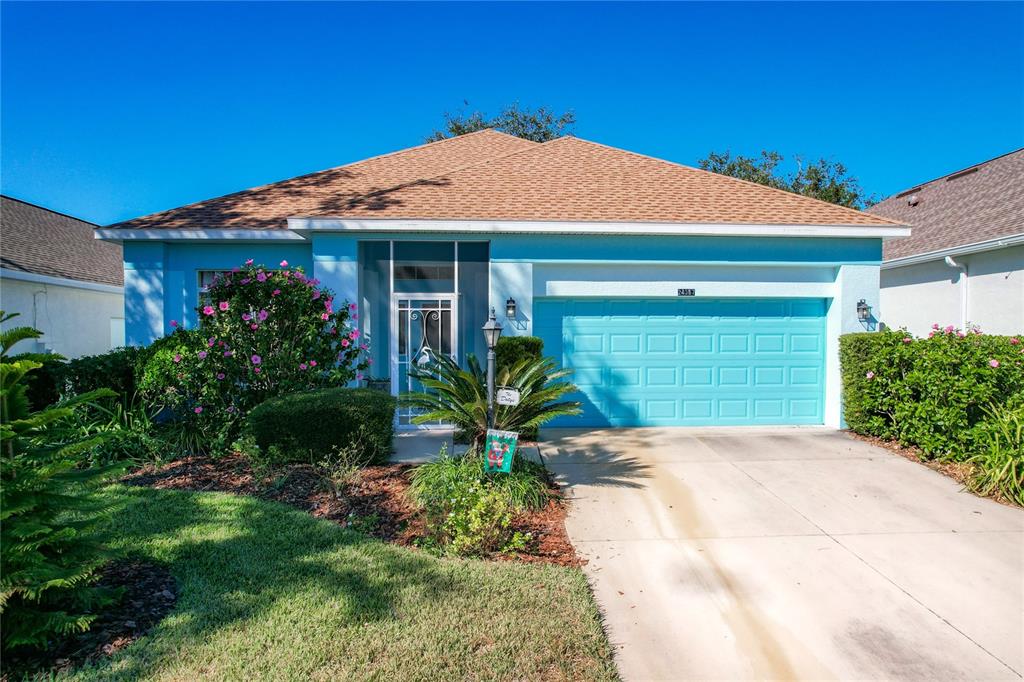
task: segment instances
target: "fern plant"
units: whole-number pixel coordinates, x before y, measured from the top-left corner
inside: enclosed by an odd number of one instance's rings
[[[436,356],[430,364],[411,370],[409,374],[424,387],[424,391],[408,393],[400,397],[402,403],[419,411],[413,422],[420,423],[443,421],[466,433],[475,447],[483,448],[487,427],[486,374],[473,354],[468,354],[466,369],[461,368],[455,361],[444,355]],[[495,379],[496,385],[513,387],[520,392],[520,403],[514,406],[495,405],[494,428],[519,432],[540,426],[558,417],[580,414],[580,403],[562,399],[578,389],[565,379],[572,373],[567,369],[559,369],[552,358],[525,358],[498,370]]]
[[[112,557],[96,540],[92,532],[108,510],[89,492],[119,470],[118,466],[78,469],[79,455],[102,442],[102,436],[80,439],[69,437],[65,426],[79,406],[115,394],[102,388],[40,411],[31,411],[26,393],[28,375],[42,365],[38,356],[11,358],[8,351],[16,342],[40,337],[41,333],[29,327],[16,327],[0,332],[0,633],[4,649],[46,645],[53,636],[86,630],[95,616],[95,610],[115,597],[113,593],[93,586],[97,569]],[[14,318],[0,310],[0,325]]]

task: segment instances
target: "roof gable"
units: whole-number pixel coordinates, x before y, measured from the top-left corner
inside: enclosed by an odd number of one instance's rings
[[[870,213],[900,221],[913,226],[912,235],[908,238],[885,243],[884,260],[913,256],[1024,233],[1024,148],[909,189],[885,200],[869,209]]]
[[[493,131],[482,131],[277,183],[115,225],[114,228],[269,229],[286,227],[286,218],[326,218],[654,223],[689,224],[893,226],[900,223],[788,192],[572,137],[537,144]]]
[[[0,199],[0,233],[2,240],[1,266],[6,269],[41,275],[119,286],[123,284],[122,249],[120,245],[97,240],[94,234],[95,224],[3,195]]]

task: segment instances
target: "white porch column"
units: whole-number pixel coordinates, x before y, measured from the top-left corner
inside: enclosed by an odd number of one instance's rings
[[[879,265],[841,265],[837,270],[832,301],[827,314],[827,334],[824,425],[840,428],[846,427],[842,416],[842,394],[839,355],[839,336],[843,334],[876,330],[879,314]],[[857,304],[863,298],[871,309],[872,317],[868,323],[860,321],[857,314]]]

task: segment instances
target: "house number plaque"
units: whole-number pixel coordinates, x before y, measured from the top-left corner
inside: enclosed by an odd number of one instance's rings
[[[691,288],[679,288],[677,291],[677,295],[683,297],[691,297],[695,296],[695,289]]]

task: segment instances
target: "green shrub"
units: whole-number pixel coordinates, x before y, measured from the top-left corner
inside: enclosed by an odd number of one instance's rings
[[[1024,400],[1018,400],[1015,405],[986,409],[986,417],[977,430],[974,446],[975,455],[968,460],[973,465],[973,471],[967,481],[968,488],[982,495],[1000,496],[1024,507]]]
[[[212,282],[198,308],[198,328],[193,331],[177,331],[172,338],[146,354],[139,387],[148,398],[172,409],[176,417],[192,425],[211,450],[219,449],[235,439],[242,419],[251,409],[272,397],[329,386],[343,386],[361,376],[367,365],[359,330],[352,326],[356,305],[343,303],[336,308],[332,292],[282,260],[281,270],[271,270],[249,262]]]
[[[486,374],[473,354],[467,356],[468,369],[462,369],[455,361],[444,355],[436,356],[429,365],[410,370],[410,374],[424,387],[422,392],[404,394],[399,399],[419,412],[413,421],[419,423],[438,421],[449,424],[468,434],[475,450],[483,447],[487,426]],[[563,380],[571,374],[571,370],[557,368],[552,358],[521,360],[513,366],[500,368],[495,379],[496,385],[514,387],[520,391],[520,403],[514,406],[495,405],[494,428],[524,433],[560,416],[580,414],[579,402],[560,400],[566,395],[576,390],[575,385]]]
[[[12,362],[22,359],[31,360],[41,365],[26,377],[27,395],[31,409],[40,410],[55,403],[60,399],[62,392],[62,376],[65,358],[57,354],[43,354],[27,353],[12,356],[8,359]]]
[[[135,369],[142,351],[135,347],[122,347],[99,355],[79,357],[64,364],[60,373],[62,395],[77,395],[101,388],[109,388],[118,394],[122,405],[130,406],[136,395]]]
[[[436,460],[422,464],[414,470],[409,493],[418,504],[425,504],[431,499],[443,497],[447,489],[462,488],[478,483],[499,488],[506,494],[511,505],[518,511],[543,508],[551,498],[547,471],[541,464],[516,456],[510,472],[487,473],[484,468],[484,456],[480,451],[470,450],[462,456],[449,456],[446,451]]]
[[[524,469],[507,474],[484,474],[480,455],[473,455],[452,457],[443,449],[437,460],[421,465],[414,471],[410,494],[413,501],[425,512],[427,535],[424,546],[437,552],[468,556],[476,556],[522,548],[528,538],[511,530],[511,523],[515,512],[547,498],[547,483],[532,470]],[[517,501],[515,495],[525,498]]]
[[[40,363],[29,359],[14,360],[7,355],[10,346],[21,340],[40,337],[40,332],[23,326],[0,332],[0,522],[0,627],[4,649],[45,646],[54,637],[87,630],[99,608],[113,601],[115,593],[94,586],[97,569],[113,557],[95,540],[94,528],[107,517],[107,510],[91,493],[120,471],[121,467],[79,468],[79,454],[102,441],[101,435],[77,440],[64,432],[65,425],[74,415],[75,410],[87,401],[114,396],[104,388],[41,411],[30,411],[25,378],[40,367]],[[0,323],[11,319],[0,311]]]
[[[364,463],[382,463],[387,461],[391,448],[395,402],[393,397],[376,390],[361,388],[334,388],[295,393],[266,401],[252,410],[246,419],[245,432],[252,436],[262,456],[271,458],[273,464],[319,461],[334,450],[353,448]]]
[[[918,446],[927,457],[944,456],[962,459],[972,453],[974,441],[986,420],[985,406],[1006,404],[1021,394],[1024,383],[1024,361],[1019,340],[1014,337],[984,335],[974,331],[965,333],[947,326],[944,330],[934,330],[926,339],[915,339],[905,332],[889,330],[877,333],[844,335],[839,342],[843,381],[844,416],[851,430]]]
[[[505,336],[499,338],[495,351],[497,369],[509,368],[522,361],[529,359],[535,360],[543,358],[543,340],[538,337],[530,336]]]

